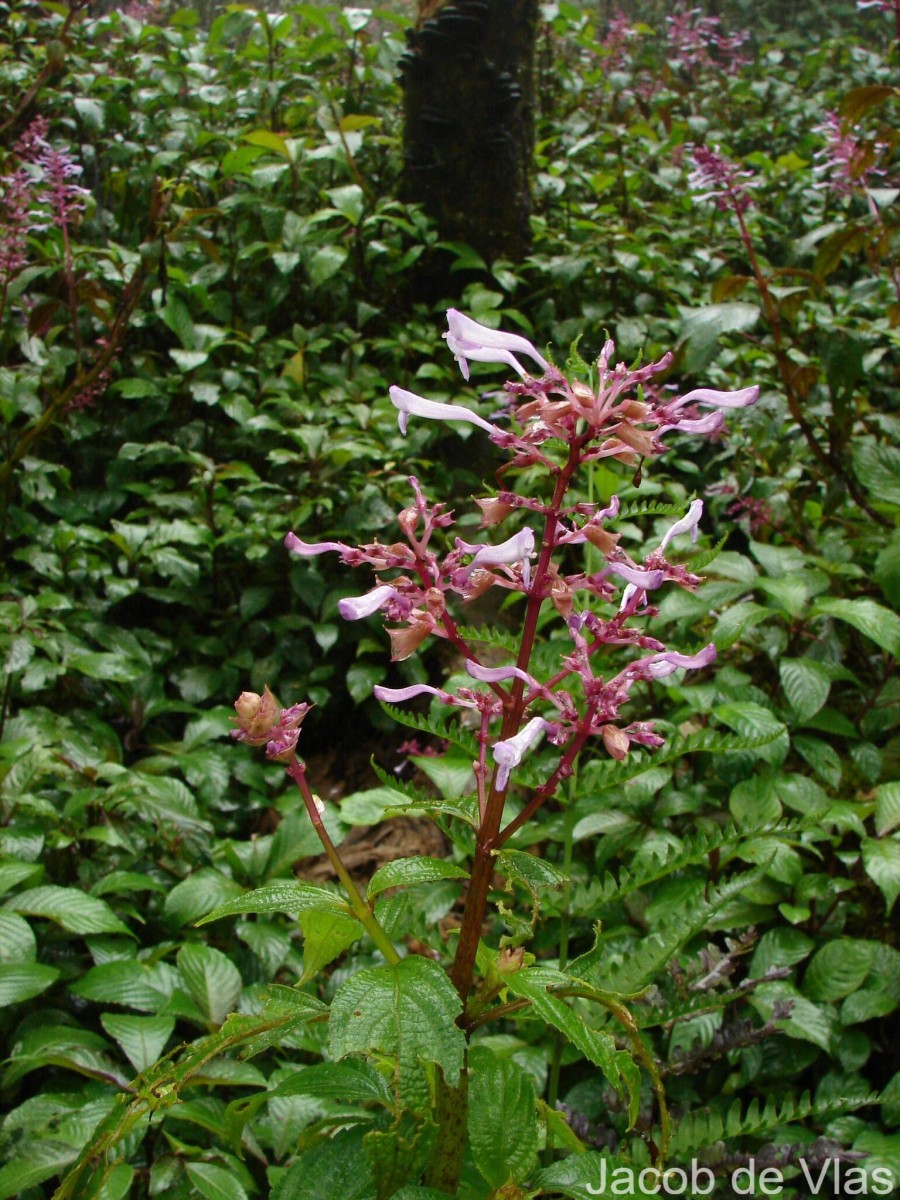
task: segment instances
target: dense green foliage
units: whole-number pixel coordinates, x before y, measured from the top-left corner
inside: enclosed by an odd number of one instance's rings
[[[761,401],[694,457],[675,450],[642,478],[602,464],[591,473],[590,498],[622,497],[618,532],[636,555],[695,494],[707,499],[703,539],[687,562],[709,582],[662,599],[655,635],[719,647],[716,667],[646,687],[636,716],[658,719],[668,744],[617,763],[598,752],[503,853],[479,972],[510,1006],[470,1050],[469,1143],[460,1195],[590,1195],[603,1161],[646,1166],[661,1141],[651,1075],[660,1075],[672,1117],[669,1161],[711,1163],[721,1180],[753,1154],[807,1195],[794,1163],[855,1151],[844,1167],[900,1172],[900,1061],[890,1025],[900,1004],[900,959],[891,914],[900,891],[900,614],[897,188],[897,49],[887,15],[833,3],[834,28],[754,24],[733,70],[718,52],[674,54],[660,18],[612,41],[584,6],[548,3],[540,43],[533,255],[523,263],[483,262],[464,245],[440,246],[426,216],[396,200],[400,164],[396,70],[405,22],[395,11],[292,5],[282,14],[231,5],[205,29],[192,9],[109,14],[1,0],[0,171],[8,255],[16,171],[26,199],[22,261],[0,257],[0,613],[0,1023],[5,1039],[0,1198],[59,1195],[117,1197],[433,1198],[419,1183],[432,1149],[429,1095],[437,1064],[451,1081],[463,1063],[455,994],[444,972],[472,841],[467,731],[423,713],[413,736],[440,755],[399,754],[405,736],[370,697],[375,683],[441,679],[460,665],[432,650],[393,666],[378,623],[342,623],[336,603],[361,586],[331,561],[287,562],[282,536],[393,541],[413,470],[429,494],[464,511],[497,464],[478,438],[422,422],[401,439],[386,391],[394,383],[450,402],[498,385],[490,367],[465,388],[439,335],[448,304],[566,354],[596,359],[609,329],[625,360],[675,350],[671,382],[762,387]],[[334,843],[355,848],[358,880],[396,944],[418,951],[387,967],[331,881],[301,798],[275,766],[226,739],[235,695],[268,684],[285,703],[316,701],[301,741]],[[690,185],[692,143],[715,147],[752,174],[743,226]],[[47,153],[20,140],[40,117],[57,167],[80,166],[63,225],[49,190]],[[416,270],[448,257],[458,289],[430,305],[417,300]],[[842,165],[822,128],[835,111],[855,149]],[[593,997],[550,992],[569,962]],[[516,609],[509,607],[472,616],[515,635]],[[395,814],[434,817],[437,842]],[[520,946],[535,957],[530,971],[512,969]],[[374,749],[381,777],[356,771]]]

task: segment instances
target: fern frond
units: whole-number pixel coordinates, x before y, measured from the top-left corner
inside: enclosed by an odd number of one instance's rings
[[[618,880],[609,872],[604,875],[599,903],[605,905],[652,885],[684,868],[704,864],[715,851],[723,861],[727,861],[727,851],[732,847],[737,848],[748,837],[732,824],[718,829],[705,830],[684,838],[680,848],[671,848],[665,856],[649,860],[639,872],[633,874],[623,867]],[[752,831],[754,837],[762,836],[791,839],[811,829],[820,827],[828,809],[813,812]]]
[[[446,799],[436,795],[432,795],[408,781],[402,781],[379,766],[373,757],[370,764],[382,785],[398,793],[398,802],[395,807],[397,812],[402,813],[407,809],[415,809],[426,813],[434,819],[441,817],[457,817],[474,828],[478,827],[478,811],[477,802],[474,797],[464,797],[457,799]]]
[[[388,703],[383,703],[383,707],[393,720],[400,724],[417,731],[427,733],[436,738],[449,741],[464,751],[468,756],[477,759],[479,754],[479,746],[475,736],[455,722],[451,722],[447,713],[438,718],[427,714],[411,712]]]
[[[761,1110],[758,1100],[752,1100],[744,1114],[738,1099],[727,1109],[709,1109],[688,1114],[676,1125],[670,1145],[670,1153],[675,1157],[688,1157],[693,1153],[724,1139],[747,1137],[766,1137],[781,1126],[795,1123],[814,1117],[817,1123],[828,1117],[878,1103],[878,1093],[813,1101],[808,1092],[795,1099],[789,1096],[780,1103],[770,1099]]]
[[[617,520],[638,516],[653,515],[672,515],[684,510],[684,504],[656,500],[626,502],[621,505]]]
[[[519,646],[518,640],[507,631],[488,626],[458,626],[457,631],[466,643],[488,644],[501,649],[507,652],[515,659],[518,654]]]
[[[700,572],[710,565],[718,556],[724,547],[729,537],[727,532],[710,548],[690,558],[687,564],[692,572]]]

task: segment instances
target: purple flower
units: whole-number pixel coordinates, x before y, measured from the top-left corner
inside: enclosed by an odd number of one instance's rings
[[[488,328],[451,307],[447,312],[449,330],[444,336],[459,365],[465,380],[470,379],[468,361],[489,362],[503,362],[512,367],[520,376],[525,377],[527,373],[515,357],[513,352],[527,355],[540,365],[546,373],[553,369],[529,341],[523,337]]]
[[[338,602],[338,611],[345,620],[358,620],[371,616],[398,595],[396,589],[389,585],[380,585],[371,591],[359,597],[345,597]]]
[[[450,698],[447,693],[430,685],[420,683],[397,689],[388,688],[381,685],[376,685],[373,690],[374,697],[382,702],[396,704],[412,699],[423,694],[429,694],[442,698],[446,703]]]
[[[285,535],[284,544],[291,552],[304,557],[315,556],[331,551],[344,552],[351,549],[341,543],[329,541],[316,543],[305,543],[292,532]]]
[[[692,147],[694,168],[689,176],[688,185],[696,194],[693,199],[699,201],[713,198],[719,211],[726,211],[730,208],[741,215],[752,204],[748,189],[751,185],[746,181],[753,178],[753,171],[742,171],[739,166],[720,153],[718,146],[712,148],[702,145]]]
[[[711,642],[695,655],[687,655],[672,651],[657,654],[633,663],[621,673],[628,680],[645,679],[659,679],[667,677],[679,669],[697,669],[710,665],[717,657],[716,646]]]
[[[672,525],[665,534],[659,547],[660,551],[665,551],[669,543],[677,536],[690,531],[692,543],[697,541],[699,523],[702,517],[704,505],[700,498],[692,502],[686,515]]]
[[[526,589],[530,586],[530,566],[529,559],[534,553],[535,536],[533,530],[527,527],[497,546],[489,546],[467,543],[457,537],[456,544],[458,549],[475,555],[466,574],[470,574],[474,569],[493,565],[501,565],[522,562],[523,583]]]
[[[446,404],[428,400],[395,385],[389,389],[390,400],[399,411],[399,428],[404,435],[407,431],[409,414],[435,420],[466,422],[474,424],[491,434],[499,434],[503,432],[483,418],[460,405]]]
[[[698,403],[705,407],[728,408],[741,408],[750,406],[756,403],[759,395],[759,387],[755,385],[750,387],[734,391],[725,391],[707,388],[694,389],[680,398],[678,402],[680,407],[692,403]]]
[[[524,756],[540,739],[544,733],[555,729],[551,723],[540,717],[534,717],[513,737],[496,743],[492,748],[493,757],[499,768],[496,780],[497,790],[503,792],[507,787],[511,771],[520,764]]]
[[[500,682],[514,678],[519,679],[531,687],[537,688],[540,686],[535,679],[526,672],[515,666],[507,666],[495,668],[485,667],[468,658],[465,664],[467,672],[474,678],[480,681],[489,683]]]
[[[651,590],[660,587],[665,577],[663,571],[658,569],[642,570],[623,563],[614,562],[608,564],[608,570],[624,579],[627,583],[644,590]]]

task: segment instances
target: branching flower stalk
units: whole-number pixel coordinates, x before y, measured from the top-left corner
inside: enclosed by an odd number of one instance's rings
[[[790,356],[788,339],[785,335],[778,303],[771,290],[769,280],[762,266],[746,218],[746,213],[753,203],[750,189],[753,185],[753,172],[742,170],[714,147],[699,145],[693,148],[694,167],[689,180],[697,201],[712,200],[720,211],[733,213],[761,303],[763,313],[771,331],[773,352],[790,414],[823,471],[842,480],[855,503],[879,524],[889,527],[891,523],[868,503],[844,457],[835,446],[823,447],[805,414],[795,382],[795,367]]]
[[[476,987],[475,968],[498,850],[572,779],[580,752],[590,743],[619,762],[637,745],[651,749],[664,743],[651,720],[627,723],[620,714],[634,688],[680,671],[707,668],[717,656],[712,643],[688,653],[672,650],[645,630],[644,621],[656,614],[652,595],[667,583],[693,591],[702,579],[668,557],[671,542],[686,535],[696,539],[704,502],[696,498],[641,562],[629,557],[610,526],[621,510],[617,496],[608,503],[574,501],[570,493],[579,473],[608,458],[635,467],[666,452],[668,435],[718,433],[728,410],[750,406],[759,398],[756,386],[730,392],[698,387],[681,395],[661,383],[673,355],[633,369],[614,361],[614,343],[607,341],[591,373],[592,384],[566,376],[522,336],[492,330],[451,309],[446,340],[467,380],[471,362],[503,363],[518,377],[505,385],[503,413],[490,420],[464,405],[432,401],[396,386],[389,390],[404,433],[411,418],[475,426],[510,457],[497,473],[501,490],[477,500],[483,530],[507,523],[514,531],[498,542],[449,540],[454,518],[443,503],[429,504],[417,480],[411,476],[412,501],[397,518],[403,540],[354,546],[334,541],[308,542],[290,532],[285,546],[301,559],[336,553],[349,568],[367,566],[376,573],[369,591],[339,601],[340,616],[354,621],[380,614],[387,623],[393,662],[405,661],[428,637],[444,638],[460,652],[471,683],[445,688],[427,683],[375,688],[376,699],[395,706],[426,695],[445,709],[471,711],[478,731],[474,770],[478,808],[475,852],[450,975],[464,1008],[459,1022],[468,1033],[506,1010],[495,987]],[[268,690],[262,697],[246,692],[238,699],[236,738],[266,748],[267,757],[282,761],[302,792],[311,819],[360,919],[389,963],[398,957],[326,837],[320,808],[295,753],[306,703],[279,710]],[[496,666],[483,661],[481,645],[464,636],[451,608],[479,597],[493,587],[516,593],[525,601],[515,661]],[[452,1089],[440,1080],[437,1099],[439,1134],[430,1178],[432,1185],[453,1192],[459,1174],[465,1128],[466,1083]],[[566,627],[555,666],[541,679],[532,666],[541,614],[550,603]],[[546,496],[523,495],[507,485],[507,474],[537,467],[547,475]],[[540,781],[527,764],[543,740],[552,748],[551,767]],[[632,659],[619,670],[605,667],[605,655],[613,646],[632,650]],[[506,810],[510,787],[528,782],[524,805],[516,816]],[[599,557],[600,568],[576,561],[586,545]],[[523,357],[537,365],[539,377],[525,369]]]

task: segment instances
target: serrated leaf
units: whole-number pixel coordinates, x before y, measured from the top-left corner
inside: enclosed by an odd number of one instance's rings
[[[629,1109],[633,1120],[639,1098],[639,1079],[636,1093],[634,1088],[633,1063],[626,1051],[618,1051],[612,1034],[590,1028],[579,1014],[561,999],[548,991],[549,987],[564,985],[569,981],[561,973],[537,966],[511,974],[508,981],[510,991],[529,1000],[533,1009],[545,1023],[560,1031],[588,1060],[598,1066],[617,1092],[623,1095],[627,1088],[630,1095]]]
[[[776,1001],[783,1000],[790,1002],[791,1008],[788,1016],[778,1022],[778,1026],[788,1037],[811,1042],[827,1052],[830,1046],[834,1023],[834,1010],[823,1008],[807,999],[791,984],[785,981],[762,984],[752,995],[751,1002],[766,1019],[770,1019]]]
[[[390,888],[416,885],[444,879],[459,879],[468,878],[468,873],[464,868],[446,860],[425,856],[414,856],[395,860],[380,867],[371,878],[367,891],[367,897],[371,899]]]
[[[558,889],[564,886],[568,881],[568,877],[553,864],[538,856],[519,850],[499,850],[496,856],[497,869],[508,878],[519,880],[535,895],[547,888]]]
[[[282,1096],[305,1095],[324,1098],[333,1098],[349,1103],[375,1101],[386,1106],[392,1099],[388,1083],[378,1070],[365,1060],[351,1058],[339,1063],[323,1062],[299,1069],[269,1092],[269,1096]]]
[[[539,1141],[534,1083],[524,1069],[511,1059],[498,1056],[485,1047],[474,1046],[469,1055],[468,1118],[469,1143],[476,1167],[492,1189],[520,1183],[529,1175],[536,1161]]]
[[[67,888],[54,885],[43,885],[17,894],[5,902],[5,907],[12,911],[53,920],[69,932],[80,934],[117,933],[132,936],[131,932],[105,901],[88,895],[76,888]]]
[[[329,1138],[319,1141],[301,1155],[280,1178],[270,1194],[270,1200],[375,1200],[377,1193],[370,1166],[362,1148],[363,1129],[346,1129]]]
[[[874,958],[874,944],[860,939],[841,938],[827,943],[818,950],[808,966],[803,979],[802,990],[809,999],[819,1002],[843,999],[859,988],[867,977]]]
[[[436,963],[418,956],[409,956],[397,964],[362,969],[341,984],[334,996],[329,1024],[330,1053],[336,1060],[355,1052],[379,1051],[397,1058],[399,1093],[421,1103],[427,1102],[427,1086],[421,1074],[423,1062],[435,1063],[441,1068],[450,1086],[456,1086],[463,1063],[465,1036],[455,1023],[462,1007],[459,996],[443,969]]]
[[[779,675],[786,696],[799,721],[805,721],[817,713],[827,701],[831,685],[831,680],[826,670],[812,659],[782,659],[779,664]]]
[[[129,959],[99,964],[86,972],[81,978],[71,985],[71,990],[75,995],[104,1004],[118,1004],[154,1014],[167,1002],[178,978],[174,970],[166,964],[149,965]]]
[[[138,1074],[145,1070],[159,1058],[174,1029],[176,1018],[165,1016],[143,1017],[109,1013],[101,1013],[100,1020],[103,1028],[118,1044]]]
[[[815,601],[812,610],[812,616],[830,616],[851,625],[870,639],[879,647],[895,657],[900,656],[900,615],[868,598],[852,599],[825,598]]]
[[[4,1007],[31,999],[40,994],[52,985],[60,975],[60,969],[51,966],[32,962],[7,962],[0,966],[0,1007]]]
[[[278,912],[294,915],[308,911],[318,911],[344,915],[351,912],[349,905],[338,897],[336,893],[318,885],[297,881],[283,881],[277,880],[221,904],[196,924],[202,925],[229,915],[252,913],[259,914]]]
[[[304,938],[302,983],[310,979],[321,969],[333,961],[364,934],[363,927],[355,916],[339,913],[324,913],[320,911],[308,911],[300,914],[299,923]]]
[[[241,975],[237,968],[226,955],[210,946],[192,943],[182,946],[177,955],[178,968],[192,997],[200,1010],[212,1024],[220,1025],[237,1006],[243,987]]]

